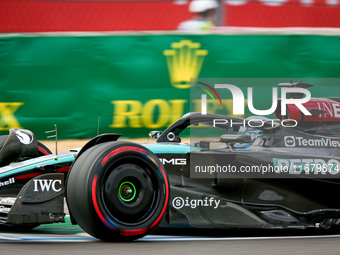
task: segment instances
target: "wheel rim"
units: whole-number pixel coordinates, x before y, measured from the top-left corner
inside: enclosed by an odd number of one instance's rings
[[[150,215],[151,212],[158,202],[159,198],[159,188],[156,182],[150,175],[146,169],[134,164],[122,164],[112,169],[108,174],[103,185],[102,198],[103,204],[111,217],[121,224],[128,225],[140,224],[146,220]]]

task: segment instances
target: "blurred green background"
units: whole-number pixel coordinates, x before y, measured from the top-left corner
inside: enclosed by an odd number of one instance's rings
[[[25,128],[33,131],[39,139],[46,139],[45,131],[54,129],[54,124],[58,125],[59,139],[89,138],[97,135],[98,117],[100,113],[100,133],[121,133],[125,137],[145,137],[150,130],[162,130],[186,113],[190,111],[190,78],[282,78],[282,82],[288,82],[291,78],[295,83],[302,79],[311,79],[314,83],[312,97],[333,97],[340,96],[340,90],[337,84],[324,84],[324,78],[338,78],[340,74],[340,36],[291,34],[261,35],[184,34],[134,34],[130,35],[82,35],[66,34],[61,36],[53,35],[6,35],[0,37],[0,134],[7,134],[10,128]],[[255,105],[260,109],[265,109],[271,101],[271,89],[267,96],[255,91]],[[242,88],[245,94],[246,88]]]

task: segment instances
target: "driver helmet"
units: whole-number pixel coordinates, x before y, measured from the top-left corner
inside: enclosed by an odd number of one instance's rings
[[[218,2],[215,0],[192,0],[189,6],[189,11],[193,13],[201,13],[206,11],[210,9],[214,9],[218,8]]]

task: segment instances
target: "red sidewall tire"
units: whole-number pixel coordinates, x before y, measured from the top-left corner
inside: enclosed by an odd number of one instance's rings
[[[86,231],[90,234],[100,239],[108,241],[121,241],[137,239],[147,234],[159,224],[167,208],[169,197],[169,183],[166,171],[156,156],[148,149],[138,144],[127,142],[110,142],[97,145],[84,152],[74,163],[69,174],[67,185],[67,198],[70,210],[77,223]],[[128,190],[131,193],[125,193],[121,190]]]

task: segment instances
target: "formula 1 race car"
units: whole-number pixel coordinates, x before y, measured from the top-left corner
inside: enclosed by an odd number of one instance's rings
[[[241,228],[325,228],[340,224],[340,201],[337,197],[340,187],[339,177],[340,151],[339,124],[337,114],[325,111],[340,109],[339,102],[333,99],[321,99],[309,103],[309,109],[314,109],[313,118],[305,119],[294,109],[288,109],[288,114],[301,121],[301,126],[289,127],[262,117],[244,119],[214,114],[189,113],[185,115],[162,132],[156,131],[150,132],[149,136],[157,141],[153,143],[139,144],[117,140],[120,134],[105,134],[95,137],[83,147],[55,154],[35,139],[31,131],[19,129],[11,129],[9,136],[0,136],[0,227],[32,228],[42,224],[64,222],[64,197],[66,199],[72,223],[77,224],[92,236],[107,241],[123,241],[137,239],[149,233],[156,228],[216,228],[220,229]],[[200,124],[208,128],[208,138],[197,137],[188,143],[181,143],[181,135],[188,130],[200,130]],[[270,168],[278,170],[267,175],[263,174]]]

